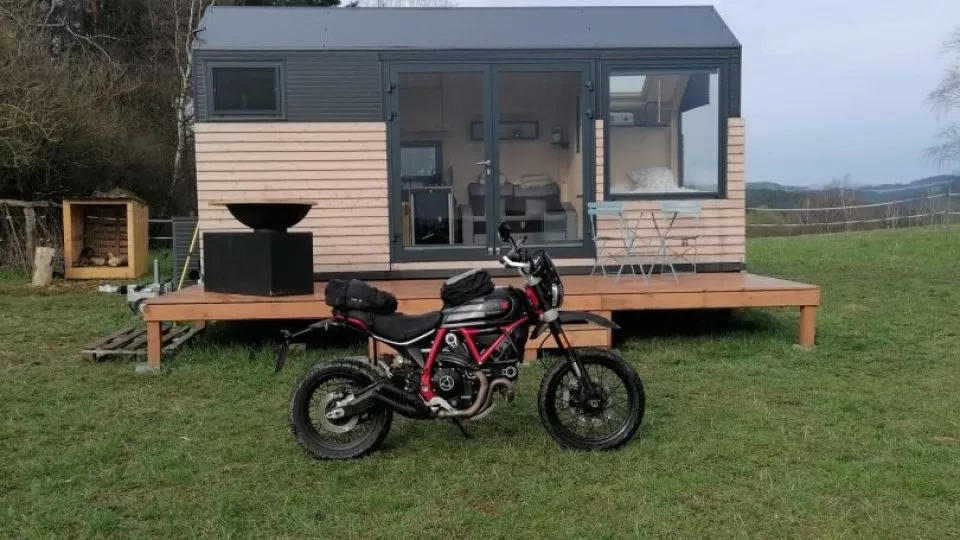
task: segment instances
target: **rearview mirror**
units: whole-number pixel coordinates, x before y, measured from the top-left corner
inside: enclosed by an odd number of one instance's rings
[[[504,242],[508,242],[511,240],[512,232],[508,222],[504,222],[499,225],[498,230],[499,238]]]

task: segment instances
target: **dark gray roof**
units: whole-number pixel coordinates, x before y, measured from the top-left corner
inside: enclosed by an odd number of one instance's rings
[[[210,7],[201,22],[196,48],[210,50],[286,50],[351,49],[381,50],[586,49],[740,47],[739,42],[712,6],[637,6],[629,7],[403,8]]]

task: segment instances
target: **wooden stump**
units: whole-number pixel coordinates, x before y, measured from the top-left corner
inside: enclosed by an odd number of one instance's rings
[[[53,275],[53,264],[55,253],[55,249],[50,247],[36,247],[33,264],[32,285],[36,287],[43,287],[48,286],[52,283]]]

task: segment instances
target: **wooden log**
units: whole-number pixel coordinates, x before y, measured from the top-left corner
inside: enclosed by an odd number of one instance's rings
[[[53,262],[55,254],[55,249],[48,247],[37,247],[35,251],[35,255],[33,263],[32,285],[36,287],[44,287],[48,286],[52,283],[53,275]]]

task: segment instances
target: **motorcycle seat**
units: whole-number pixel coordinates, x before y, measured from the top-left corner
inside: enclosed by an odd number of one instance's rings
[[[356,311],[350,311],[346,315],[363,321],[374,335],[396,342],[405,342],[423,335],[436,328],[441,324],[442,314],[438,311],[415,315],[407,315],[400,313],[395,313],[387,315]]]

